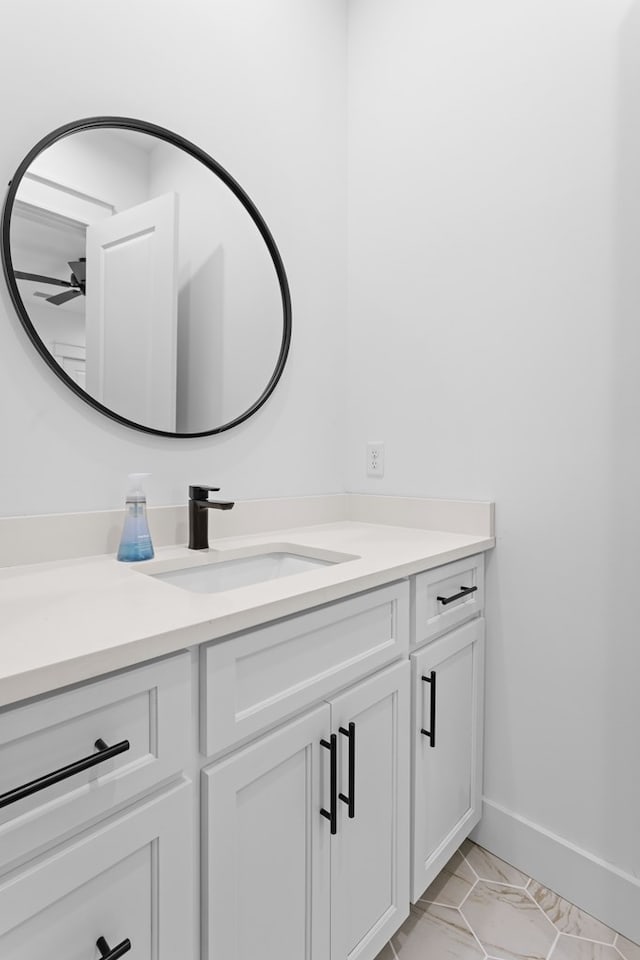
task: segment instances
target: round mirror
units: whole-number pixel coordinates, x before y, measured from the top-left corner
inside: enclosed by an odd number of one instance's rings
[[[30,151],[10,184],[2,219],[2,259],[10,294],[26,331],[44,359],[75,393],[113,419],[149,433],[186,437],[203,436],[229,429],[255,413],[272,392],[286,363],[291,333],[291,303],[284,266],[267,224],[242,188],[218,163],[193,144],[163,128],[128,118],[86,119],[55,130]]]

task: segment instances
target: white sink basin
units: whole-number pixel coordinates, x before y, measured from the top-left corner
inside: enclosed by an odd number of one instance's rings
[[[159,580],[192,592],[213,593],[236,589],[254,584],[315,570],[357,558],[351,555],[334,553],[327,551],[300,552],[295,546],[268,545],[259,552],[233,551],[226,551],[213,557],[211,551],[202,558],[196,557],[178,566],[178,561],[162,561],[151,568],[138,568],[142,572]]]

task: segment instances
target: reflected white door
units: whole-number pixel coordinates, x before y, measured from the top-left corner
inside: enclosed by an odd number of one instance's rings
[[[87,352],[86,391],[109,408],[130,420],[161,430],[176,431],[177,315],[177,194],[168,193],[87,227],[87,262],[86,313]]]

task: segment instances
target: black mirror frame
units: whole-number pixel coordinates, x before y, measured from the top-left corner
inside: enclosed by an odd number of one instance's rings
[[[150,434],[175,438],[193,438],[209,436],[224,432],[244,422],[261,408],[274,390],[283,372],[290,348],[292,324],[292,312],[290,291],[284,265],[274,239],[265,221],[248,195],[230,174],[214,159],[194,144],[177,134],[160,126],[131,118],[105,116],[85,118],[59,127],[43,138],[31,149],[19,166],[10,182],[2,213],[2,264],[11,299],[28,336],[41,356],[58,377],[82,400],[111,419],[133,429]],[[150,135],[176,146],[202,163],[225,184],[242,204],[258,229],[267,247],[275,269],[282,298],[283,314],[283,333],[280,350],[274,371],[265,389],[255,402],[240,416],[214,429],[192,433],[181,433],[158,430],[130,420],[116,413],[96,400],[73,381],[51,355],[32,324],[20,294],[14,274],[10,245],[10,223],[16,194],[23,176],[35,158],[45,149],[65,137],[77,132],[101,128],[113,128],[136,131]]]

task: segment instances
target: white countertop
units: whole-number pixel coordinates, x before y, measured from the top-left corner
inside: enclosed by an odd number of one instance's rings
[[[215,594],[193,593],[142,574],[132,565],[118,562],[110,555],[0,569],[0,706],[11,703],[289,615],[400,579],[418,572],[490,549],[496,542],[490,537],[345,521],[218,540],[210,553],[219,558],[223,552],[251,546],[283,544],[355,555],[358,559]],[[156,561],[205,562],[212,557],[180,547],[164,547],[156,552]]]

